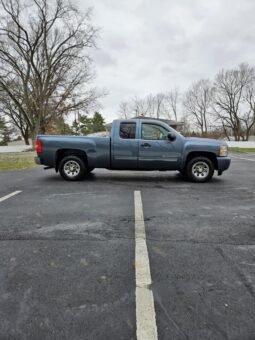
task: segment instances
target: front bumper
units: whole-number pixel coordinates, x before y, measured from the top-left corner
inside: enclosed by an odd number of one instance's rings
[[[218,175],[221,175],[223,171],[227,170],[229,167],[231,163],[231,158],[229,157],[217,157],[218,171]]]
[[[39,156],[35,156],[37,157],[34,157],[34,160],[36,164],[41,165],[41,163],[42,165],[41,160]]]

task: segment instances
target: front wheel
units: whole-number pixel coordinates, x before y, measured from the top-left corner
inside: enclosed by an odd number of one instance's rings
[[[76,156],[71,156],[71,155],[63,158],[60,163],[59,167],[59,171],[61,175],[65,180],[70,181],[76,181],[80,180],[85,176],[86,172],[86,167],[82,159]]]
[[[186,172],[189,180],[193,181],[194,182],[200,182],[200,183],[204,182],[208,182],[212,177],[214,173],[214,165],[212,161],[209,158],[205,157],[195,157],[189,161],[186,168]]]

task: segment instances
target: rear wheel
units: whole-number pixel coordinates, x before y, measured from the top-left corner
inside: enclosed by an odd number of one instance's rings
[[[204,182],[208,182],[212,177],[214,173],[214,165],[212,161],[209,158],[205,157],[195,157],[189,161],[186,168],[186,172],[189,180],[193,181],[194,182],[200,182],[200,183]]]
[[[87,171],[86,172],[86,167],[82,159],[76,156],[74,156],[70,155],[63,158],[60,163],[59,167],[59,171],[61,175],[65,180],[70,181],[77,181],[82,179],[85,175]]]

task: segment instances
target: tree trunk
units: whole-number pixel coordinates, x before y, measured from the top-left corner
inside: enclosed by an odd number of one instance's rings
[[[29,132],[27,128],[26,131],[24,133],[23,137],[26,145],[30,145],[29,140]]]
[[[240,122],[238,119],[237,126],[237,131],[238,141],[240,141],[242,136],[241,128],[240,123]]]
[[[26,145],[30,145],[29,141],[29,137],[28,136],[24,136],[24,140]]]
[[[236,141],[238,141],[238,135],[236,129],[237,128],[233,128],[233,132],[235,140]]]
[[[207,125],[206,116],[204,113],[204,125],[205,131],[204,132],[206,137],[208,134],[208,130]]]
[[[240,141],[241,134],[240,127],[237,125],[233,128],[233,132],[235,137],[235,141]]]
[[[227,129],[225,126],[224,122],[222,120],[222,124],[224,132],[228,140],[229,142],[230,140],[230,138],[228,134]]]
[[[203,122],[201,122],[200,127],[201,132],[201,136],[204,137],[204,127]]]
[[[25,145],[30,145],[29,140],[29,134],[27,130],[25,131],[21,129],[20,130],[20,131],[25,143]]]
[[[245,138],[246,136],[245,140],[248,141],[249,140],[250,132],[251,128],[247,128],[246,130],[246,134]]]
[[[35,145],[36,137],[38,134],[38,130],[37,129],[33,129],[31,133],[31,137],[30,135],[32,141],[32,145],[33,149],[35,149]]]

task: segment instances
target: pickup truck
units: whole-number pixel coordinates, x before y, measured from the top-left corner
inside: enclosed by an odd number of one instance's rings
[[[175,130],[165,123],[157,120],[139,119],[133,119],[129,120],[117,120],[113,121],[111,133],[110,137],[66,136],[38,135],[36,141],[36,145],[37,157],[35,157],[35,163],[44,165],[46,169],[53,168],[66,180],[73,181],[81,180],[95,168],[104,168],[112,170],[140,170],[145,171],[150,170],[169,171],[176,170],[180,172],[182,176],[191,181],[198,182],[208,182],[212,177],[216,169],[219,175],[229,168],[231,160],[228,156],[228,148],[225,142],[211,139],[199,138],[185,138]]]

